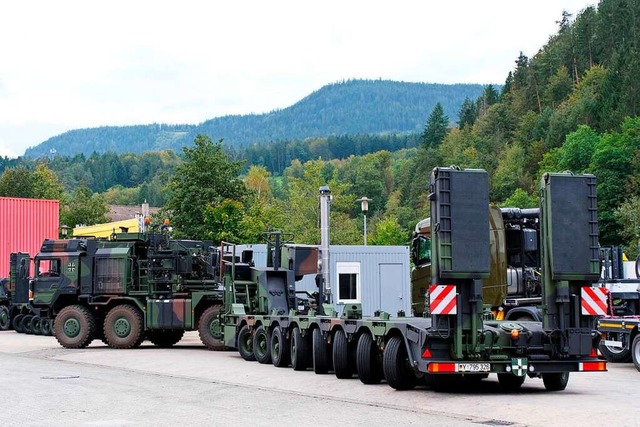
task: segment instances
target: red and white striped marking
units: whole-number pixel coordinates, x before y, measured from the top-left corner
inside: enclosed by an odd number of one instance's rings
[[[431,285],[429,293],[430,299],[430,310],[431,314],[446,315],[452,315],[457,314],[457,309],[456,286],[452,285]]]
[[[582,315],[589,315],[598,316],[607,314],[607,292],[606,288],[600,287],[594,287],[584,286],[581,291],[581,299]]]

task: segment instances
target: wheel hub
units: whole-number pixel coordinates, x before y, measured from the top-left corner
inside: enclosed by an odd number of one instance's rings
[[[209,325],[209,331],[212,336],[217,339],[221,339],[222,337],[222,328],[220,323],[218,319],[213,319]]]
[[[72,338],[77,336],[80,332],[80,322],[75,318],[70,318],[65,321],[63,326],[64,332],[64,334],[68,337]]]
[[[115,321],[113,329],[116,335],[121,338],[128,336],[131,330],[131,326],[127,319],[123,318],[119,318]]]

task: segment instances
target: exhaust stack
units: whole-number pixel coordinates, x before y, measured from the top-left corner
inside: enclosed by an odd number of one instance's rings
[[[320,249],[321,253],[321,261],[319,271],[322,276],[322,285],[324,289],[323,296],[324,303],[331,303],[331,288],[329,270],[329,252],[330,236],[329,232],[330,226],[330,204],[332,198],[330,188],[327,186],[323,186],[319,188],[320,198],[320,219],[321,241]]]

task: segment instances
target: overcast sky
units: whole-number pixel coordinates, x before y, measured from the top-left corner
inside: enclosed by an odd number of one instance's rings
[[[231,114],[261,113],[287,107],[326,84],[349,78],[387,79],[411,82],[450,83],[503,83],[520,51],[531,57],[555,31],[563,9],[575,14],[596,0],[399,0],[376,1],[333,0],[139,1],[112,1],[22,0],[0,2],[0,155],[21,156],[25,149],[67,130],[94,126],[160,123],[198,123],[211,118]]]

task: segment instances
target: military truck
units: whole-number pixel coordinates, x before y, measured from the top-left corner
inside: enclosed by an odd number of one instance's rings
[[[113,233],[111,239],[79,238],[64,240],[45,240],[33,260],[34,271],[31,280],[28,274],[29,259],[27,255],[14,257],[12,263],[17,289],[24,289],[26,281],[33,314],[26,315],[22,322],[27,323],[27,316],[33,316],[28,323],[44,329],[50,324],[57,340],[64,348],[84,348],[96,338],[101,339],[114,348],[134,348],[146,338],[159,347],[170,347],[179,341],[186,330],[198,330],[202,341],[207,347],[214,350],[223,348],[222,331],[219,320],[223,299],[223,285],[217,278],[221,259],[219,250],[208,241],[180,240],[171,239],[163,232],[144,233]]]
[[[267,279],[258,287],[253,277],[260,275],[260,268],[251,267],[235,282],[233,273],[225,278],[226,289],[241,289],[244,284],[257,290],[256,295],[265,301],[264,309],[258,314],[248,312],[245,301],[226,300],[225,339],[228,346],[237,347],[242,358],[301,370],[310,365],[317,374],[333,371],[338,378],[347,378],[357,374],[363,383],[378,383],[384,378],[391,387],[399,390],[410,389],[425,380],[432,388],[440,389],[459,378],[474,382],[496,373],[503,388],[510,391],[518,389],[527,377],[542,378],[545,388],[550,391],[563,390],[567,386],[570,372],[606,370],[606,363],[596,358],[599,336],[594,329],[593,303],[603,304],[607,294],[599,291],[593,292],[591,285],[599,277],[597,218],[594,177],[589,175],[547,174],[542,179],[540,216],[542,321],[522,320],[496,320],[483,309],[483,281],[490,278],[491,249],[488,202],[488,177],[485,171],[436,168],[431,175],[430,196],[433,220],[431,283],[429,287],[429,315],[425,317],[392,317],[389,313],[363,318],[359,303],[350,304],[339,316],[326,304],[331,295],[330,285],[320,278],[316,305],[305,311],[295,306],[293,297],[295,286],[291,272],[282,272],[277,284]],[[320,249],[321,267],[326,256],[324,243]]]
[[[510,207],[500,208],[490,204],[489,212],[491,259],[489,278],[483,280],[483,299],[498,320],[542,320],[542,314],[538,307],[542,301],[541,295],[542,291],[541,274],[539,208],[523,209]],[[411,278],[414,315],[429,315],[428,290],[431,283],[431,239],[430,218],[426,218],[416,224],[411,243],[411,255],[414,266],[411,272]]]

